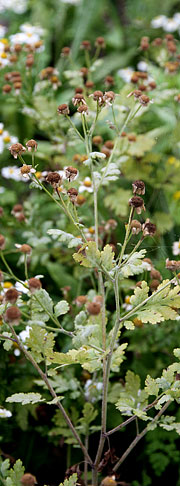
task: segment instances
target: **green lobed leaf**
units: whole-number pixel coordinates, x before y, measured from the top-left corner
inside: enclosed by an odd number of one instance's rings
[[[13,403],[20,403],[23,405],[25,405],[31,403],[33,404],[44,401],[46,399],[43,399],[39,393],[29,392],[31,393],[16,393],[12,395],[6,399],[6,402]]]
[[[54,308],[55,314],[58,318],[58,316],[66,314],[69,310],[69,305],[67,301],[63,300],[60,301],[56,304]]]

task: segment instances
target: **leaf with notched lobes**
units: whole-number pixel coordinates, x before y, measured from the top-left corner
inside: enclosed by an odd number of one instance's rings
[[[101,263],[106,270],[108,271],[112,270],[115,264],[114,259],[114,255],[115,255],[113,251],[111,246],[108,243],[103,249],[101,252],[100,259],[101,257]]]
[[[13,403],[21,403],[22,405],[33,404],[44,401],[46,399],[43,399],[40,393],[35,393],[32,392],[28,393],[18,393],[14,394],[6,399],[6,402]]]
[[[58,316],[66,314],[69,310],[69,305],[67,301],[63,300],[60,301],[56,304],[54,309],[56,317],[57,316],[58,318]]]
[[[100,265],[100,251],[96,249],[96,244],[94,241],[90,241],[87,245],[83,245],[83,246],[79,251],[79,252],[73,254],[73,257],[76,262],[80,263],[80,265],[91,268],[96,267],[99,263]]]
[[[77,247],[79,245],[83,244],[82,240],[69,233],[67,233],[59,229],[49,229],[47,232],[48,234],[56,237],[57,235],[58,237],[58,241],[60,241],[66,244],[68,247],[69,248]]]

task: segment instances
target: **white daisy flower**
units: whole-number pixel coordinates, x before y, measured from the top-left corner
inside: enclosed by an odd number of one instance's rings
[[[180,25],[180,13],[178,12],[174,14],[173,19],[173,21],[174,19],[179,27]]]
[[[0,408],[0,418],[8,418],[12,416],[12,414],[9,410],[2,408]]]
[[[137,68],[139,72],[140,71],[146,72],[148,70],[148,66],[147,62],[143,61],[141,61],[137,64]]]
[[[20,174],[19,168],[16,166],[8,166],[10,167],[6,167],[2,168],[1,173],[2,176],[7,179],[12,179],[16,181],[21,181],[23,180],[21,175]]]
[[[93,191],[92,182],[90,178],[89,177],[85,177],[84,181],[81,184],[79,188],[79,193],[81,193],[86,191],[90,193],[94,192]]]
[[[164,15],[160,15],[151,20],[151,26],[154,28],[159,28],[164,27],[164,23],[168,20],[166,16]]]
[[[27,325],[25,329],[26,330],[24,330],[19,333],[19,337],[23,343],[24,342],[25,342],[27,337],[28,338],[29,338],[29,334],[31,329],[32,329],[31,327]]]
[[[173,244],[172,251],[173,255],[177,256],[178,255],[180,254],[180,239],[179,241],[175,241]]]
[[[171,18],[170,18],[165,21],[163,26],[163,30],[167,32],[174,32],[178,29],[179,25],[179,24],[175,19]]]
[[[131,67],[126,67],[128,68],[125,68],[118,70],[117,74],[126,82],[129,83],[131,81],[131,77],[134,71]]]
[[[36,35],[43,36],[44,34],[44,29],[42,27],[38,26],[34,26],[28,23],[25,23],[20,26],[20,30],[28,35],[28,34],[31,35],[38,34]]]

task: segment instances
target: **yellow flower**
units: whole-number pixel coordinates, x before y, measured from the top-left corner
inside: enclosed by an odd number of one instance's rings
[[[8,39],[4,38],[1,38],[0,42],[6,45],[8,44]]]
[[[12,140],[11,139],[8,135],[3,138],[4,143],[8,143]]]
[[[128,304],[130,303],[130,296],[126,296],[125,299],[125,303]]]
[[[4,59],[8,58],[7,57],[7,54],[4,52],[1,53],[1,58]]]
[[[8,289],[12,287],[13,285],[11,282],[7,281],[5,283],[4,281],[4,286],[3,284],[4,288]]]
[[[180,200],[180,190],[178,191],[176,191],[173,195],[173,199],[178,200]]]

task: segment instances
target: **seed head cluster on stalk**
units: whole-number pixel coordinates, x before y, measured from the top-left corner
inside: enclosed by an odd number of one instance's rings
[[[139,441],[157,423],[163,423],[164,413],[173,401],[178,404],[180,364],[176,362],[169,366],[169,385],[164,387],[164,370],[160,379],[148,375],[142,390],[139,378],[131,370],[127,372],[114,403],[121,416],[115,429],[108,430],[108,408],[109,392],[127,352],[126,332],[136,332],[144,327],[178,319],[180,305],[179,260],[165,260],[164,268],[171,277],[164,280],[160,272],[146,255],[146,242],[158,238],[158,224],[148,218],[149,189],[143,180],[133,180],[131,189],[129,182],[127,205],[129,216],[120,218],[114,210],[106,220],[103,205],[108,185],[112,195],[114,180],[117,184],[124,174],[119,161],[124,144],[130,147],[137,142],[139,135],[130,132],[137,120],[146,110],[151,109],[151,91],[156,89],[156,83],[148,78],[147,73],[136,71],[131,74],[131,90],[127,95],[127,104],[119,122],[117,104],[119,96],[113,75],[107,75],[101,90],[95,80],[91,67],[105,48],[105,39],[98,36],[93,49],[89,40],[82,40],[80,48],[87,65],[79,69],[78,74],[81,86],[75,86],[74,95],[56,107],[54,126],[62,131],[64,136],[64,165],[60,167],[49,163],[49,169],[41,172],[38,164],[41,157],[41,144],[33,139],[12,143],[9,148],[10,153],[17,161],[19,173],[29,184],[28,190],[43,194],[45,203],[52,202],[59,216],[67,223],[68,231],[57,222],[57,228],[46,227],[45,243],[53,258],[59,250],[59,244],[64,244],[64,252],[79,271],[82,279],[86,276],[92,287],[85,294],[81,294],[83,287],[78,283],[79,294],[71,300],[69,282],[65,282],[61,290],[65,299],[55,303],[47,291],[41,275],[33,275],[33,265],[36,243],[24,240],[9,251],[9,243],[4,234],[0,234],[0,254],[2,263],[1,286],[3,331],[0,339],[13,341],[31,364],[43,384],[42,393],[20,393],[7,398],[8,403],[18,402],[32,404],[44,401],[60,410],[73,442],[81,449],[84,465],[81,475],[86,486],[88,482],[88,473],[92,471],[92,479],[89,484],[97,486],[100,477],[102,486],[116,486],[118,482],[118,469]],[[56,381],[66,366],[82,366],[82,382],[79,388],[84,407],[77,426],[66,409],[66,401],[57,393]],[[109,475],[102,478],[105,466],[110,459],[110,436],[128,425],[133,420],[136,424],[137,434],[124,453],[122,443],[113,458]],[[43,86],[58,90],[61,83],[58,71],[53,67],[49,66],[41,70],[35,92]],[[10,71],[6,75],[5,80],[10,83],[2,86],[4,97],[14,90],[23,93],[25,81],[19,71]],[[12,206],[11,215],[15,224],[27,225],[28,216],[27,205],[20,202]],[[24,279],[18,277],[10,267],[8,255],[12,250],[19,258],[19,264],[24,266]],[[32,51],[26,55],[26,72],[33,69],[37,53],[42,47],[41,41],[32,45]],[[97,424],[99,433],[97,449],[91,458],[89,438]],[[68,159],[66,149],[75,138],[81,145],[81,151]],[[66,46],[61,51],[62,63],[72,63],[70,47]],[[140,45],[141,51],[148,51],[150,44],[149,37],[142,37]],[[128,286],[129,295],[122,285],[140,274],[143,278]],[[66,338],[65,352],[59,352],[59,333]],[[103,123],[111,129],[112,133],[107,140],[100,128]],[[167,53],[175,53],[174,42],[166,38]],[[28,476],[35,483],[32,475],[24,474],[21,483],[27,484]],[[22,49],[15,44],[14,49],[17,57],[22,55]],[[101,417],[97,414],[96,403],[101,399]],[[7,278],[13,282],[8,290],[4,287]],[[114,311],[110,319],[109,294]],[[20,335],[22,331],[28,332],[25,343]],[[53,142],[59,144],[59,138],[54,135]],[[174,355],[178,358],[179,352],[175,350]],[[69,326],[64,316],[71,321]],[[144,428],[143,421],[148,422]]]

